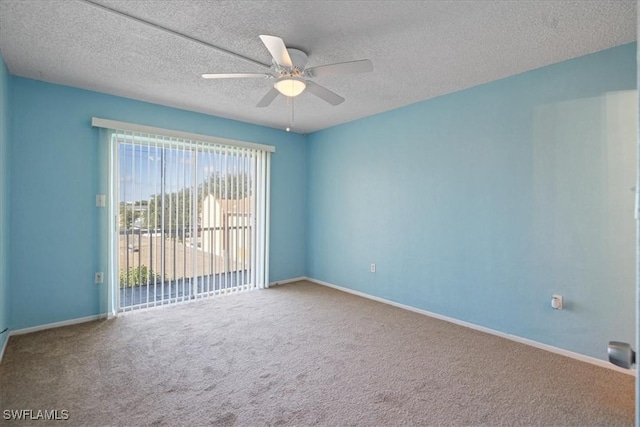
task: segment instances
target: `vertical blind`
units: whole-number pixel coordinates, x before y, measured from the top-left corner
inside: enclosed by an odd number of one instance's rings
[[[180,302],[268,286],[269,192],[270,154],[274,147],[217,139],[205,136],[146,127],[94,118],[92,125],[105,128],[111,155],[110,204],[113,235],[111,239],[110,276],[112,310],[125,311]]]

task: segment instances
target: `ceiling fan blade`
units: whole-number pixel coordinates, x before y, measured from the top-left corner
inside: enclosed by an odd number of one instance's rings
[[[282,39],[278,37],[267,35],[259,35],[260,38],[272,56],[277,65],[284,67],[292,68],[293,64],[286,47]]]
[[[274,88],[272,88],[260,101],[257,105],[257,107],[261,108],[269,106],[278,95],[280,93]]]
[[[345,101],[345,99],[330,90],[311,81],[306,81],[306,90],[315,95],[334,106],[338,105]]]
[[[339,74],[364,73],[373,71],[373,65],[371,61],[367,59],[361,60],[312,67],[306,70],[311,77],[320,77]]]
[[[202,74],[202,78],[207,79],[217,79],[238,78],[270,78],[274,76],[264,73],[220,73],[216,74],[206,73],[207,74]]]

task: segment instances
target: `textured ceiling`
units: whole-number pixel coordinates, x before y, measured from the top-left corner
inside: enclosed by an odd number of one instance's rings
[[[317,78],[313,80],[347,99],[335,108],[307,92],[295,99],[295,132],[307,133],[625,43],[636,40],[636,1],[548,1],[299,1],[277,2],[273,1],[93,0],[94,2],[269,65],[272,58],[258,37],[262,33],[281,37],[288,46],[306,51],[311,66],[369,58],[375,67],[372,73]],[[262,79],[202,80],[201,73],[265,72],[266,68],[77,0],[26,1],[0,0],[0,51],[12,74],[156,103],[278,128],[288,125],[287,101],[281,96],[267,108],[254,107],[274,82]]]

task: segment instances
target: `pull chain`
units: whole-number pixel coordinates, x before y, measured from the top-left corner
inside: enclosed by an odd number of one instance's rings
[[[287,102],[288,118],[289,126],[286,127],[286,131],[289,132],[294,125],[294,98],[292,97],[287,97]]]

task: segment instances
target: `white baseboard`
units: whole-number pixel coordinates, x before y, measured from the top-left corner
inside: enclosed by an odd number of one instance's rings
[[[270,287],[273,286],[281,285],[289,283],[307,280],[311,280],[306,277],[302,276],[302,277],[293,278],[289,279],[272,282],[269,285]]]
[[[589,356],[584,355],[539,342],[495,330],[468,322],[424,310],[371,295],[358,291],[343,287],[319,280],[308,277],[304,279],[313,283],[332,288],[403,309],[455,324],[510,340],[571,358],[605,368],[629,375],[636,376],[636,369],[624,369],[603,360]]]
[[[26,328],[10,331],[9,336],[25,334],[39,331],[54,328],[66,326],[98,320],[105,318],[104,314],[100,315],[96,315],[62,321]],[[296,278],[288,279],[270,283],[270,286],[275,286],[294,282],[307,280],[306,276]],[[0,353],[0,360],[3,353]],[[172,305],[167,305],[167,307],[174,306]],[[119,315],[126,314],[124,313],[119,313]],[[158,307],[164,307],[163,305]],[[8,338],[4,346],[8,341]],[[3,347],[2,351],[4,351]]]
[[[561,355],[601,367],[609,369],[629,375],[636,376],[636,369],[623,369],[603,360],[570,351],[514,335],[502,332],[468,322],[435,313],[354,290],[319,280],[307,277],[299,277],[270,283],[270,286],[274,286],[306,280],[313,283],[331,288],[410,311],[486,333]],[[13,331],[9,331],[9,336],[0,350],[0,362],[1,362],[10,336],[30,333],[43,330],[98,320],[103,317],[100,315],[90,316],[26,328]]]
[[[26,328],[15,330],[10,332],[10,336],[19,335],[35,332],[48,329],[88,322],[98,320],[104,316],[98,315],[94,315],[81,318],[72,319],[63,321],[46,324],[33,327]]]

